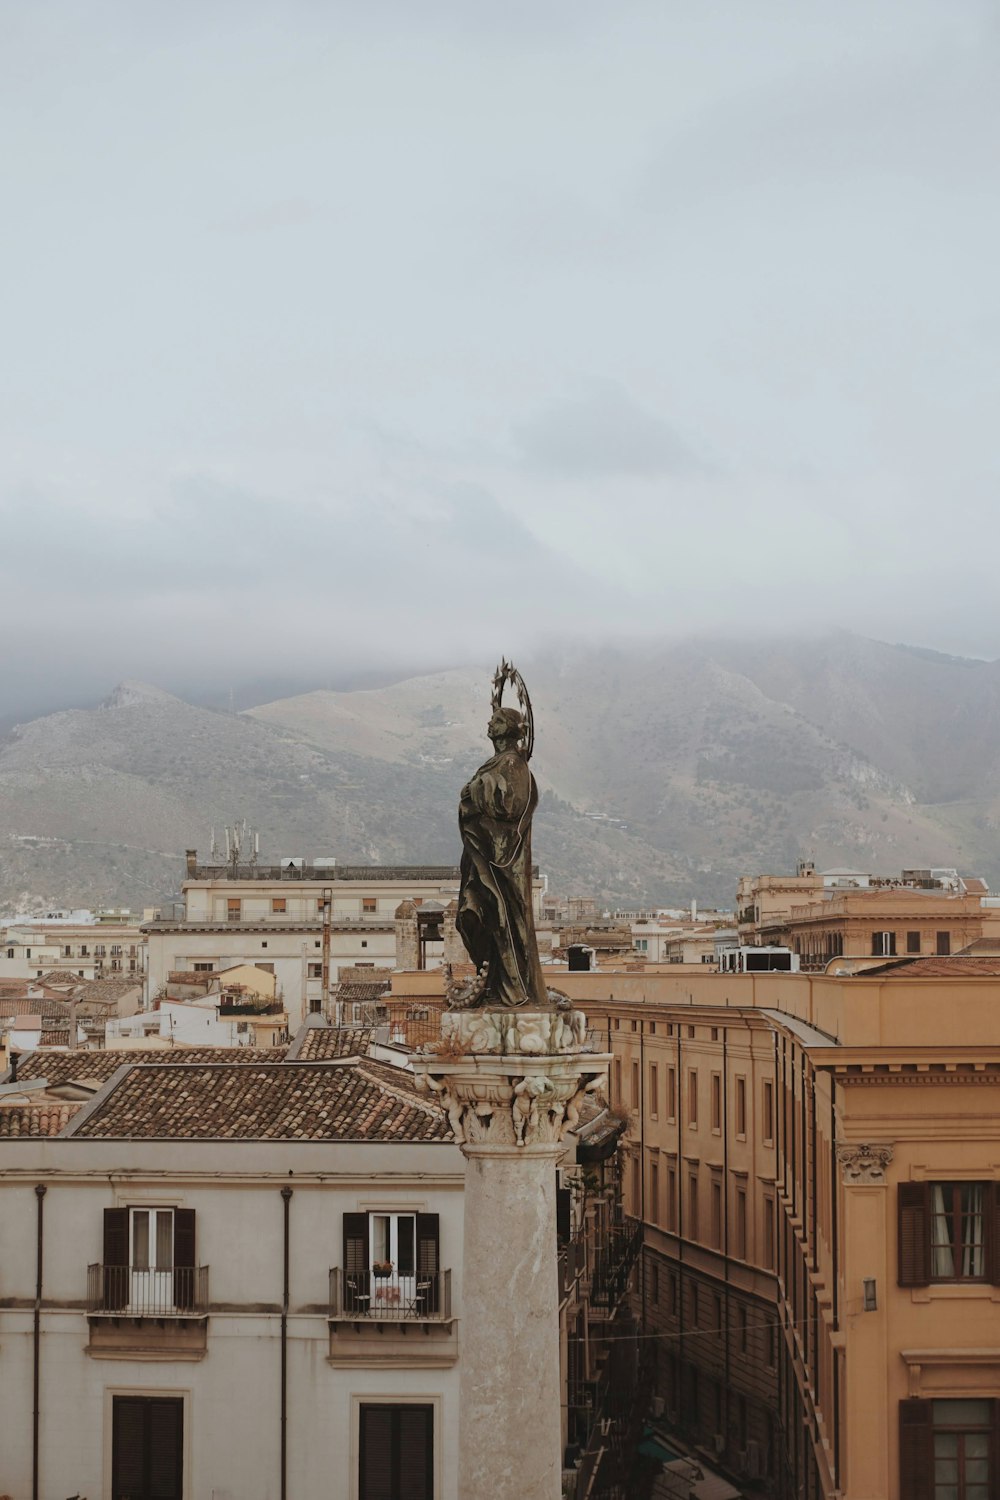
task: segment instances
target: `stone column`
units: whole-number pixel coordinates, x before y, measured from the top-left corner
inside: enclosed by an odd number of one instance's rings
[[[555,1009],[526,1011],[457,1010],[444,1013],[437,1051],[413,1059],[420,1084],[442,1102],[467,1162],[465,1189],[460,1378],[459,1496],[496,1500],[558,1500],[561,1495],[562,1443],[555,1167],[565,1153],[564,1136],[576,1124],[587,1092],[605,1089],[609,1055],[585,1052],[586,1020],[580,1011]]]
[[[419,969],[419,943],[417,909],[413,901],[406,899],[396,908],[394,915],[395,957],[395,967],[400,970],[413,971]]]

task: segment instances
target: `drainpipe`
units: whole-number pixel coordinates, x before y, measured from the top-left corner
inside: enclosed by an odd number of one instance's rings
[[[280,1425],[280,1500],[286,1500],[287,1494],[287,1323],[289,1304],[290,1226],[290,1202],[293,1192],[292,1187],[286,1186],[280,1191],[283,1202],[283,1286],[281,1320]]]
[[[37,1209],[36,1280],[33,1320],[33,1403],[32,1426],[32,1500],[39,1500],[39,1440],[40,1418],[40,1322],[43,1276],[43,1202],[47,1188],[42,1184],[37,1184],[35,1188]]]

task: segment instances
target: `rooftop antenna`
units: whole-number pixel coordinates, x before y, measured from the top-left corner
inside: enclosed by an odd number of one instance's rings
[[[256,869],[259,857],[259,835],[245,818],[233,825],[225,827],[226,861],[234,878],[241,863],[249,866],[252,871]]]

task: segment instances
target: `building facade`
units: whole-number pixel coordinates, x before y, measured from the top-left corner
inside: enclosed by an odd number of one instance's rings
[[[613,1053],[612,1098],[629,1116],[623,1164],[625,1210],[644,1223],[644,1246],[636,1306],[655,1361],[655,1411],[671,1433],[749,1494],[816,1500],[989,1500],[1000,1491],[1000,1341],[995,1336],[1000,1280],[1000,1128],[994,1094],[1000,1082],[1000,964],[959,958],[954,971],[921,978],[905,971],[842,979],[792,974],[651,976],[563,975],[559,982],[607,1032]],[[616,992],[602,1009],[599,987]]]

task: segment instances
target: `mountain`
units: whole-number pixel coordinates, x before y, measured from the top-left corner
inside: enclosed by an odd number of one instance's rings
[[[535,855],[556,890],[632,904],[690,899],[731,905],[740,873],[791,869],[800,857],[888,872],[909,865],[952,865],[1000,881],[1000,664],[947,657],[842,633],[822,640],[694,641],[629,649],[552,652],[524,665],[538,727],[534,768],[543,794],[535,825]],[[185,847],[207,851],[210,829],[245,816],[261,832],[262,856],[332,854],[345,861],[456,861],[459,851],[455,812],[459,788],[487,752],[490,669],[439,672],[368,690],[302,693],[234,714],[194,706],[147,684],[123,683],[100,707],[55,713],[15,728],[0,745],[0,903],[150,904],[178,891]]]

